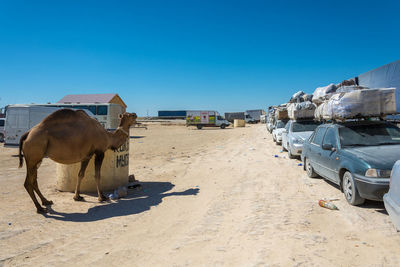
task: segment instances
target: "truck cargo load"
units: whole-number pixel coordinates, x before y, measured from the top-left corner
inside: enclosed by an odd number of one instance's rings
[[[275,111],[275,119],[278,120],[285,120],[289,119],[288,115],[288,111],[285,107],[285,109],[280,108]]]
[[[309,101],[304,101],[306,102],[296,103],[291,103],[288,107],[287,109],[288,113],[288,117],[293,120],[314,118],[315,108],[316,110],[316,105],[313,103]]]
[[[323,101],[328,99],[336,92],[337,88],[335,84],[332,83],[327,86],[321,87],[316,88],[316,89],[313,94],[312,101],[314,103],[318,105],[322,103]]]
[[[334,94],[330,99],[319,106],[315,112],[315,116],[317,119],[330,120],[342,120],[363,117],[380,117],[385,115],[396,114],[400,113],[400,90],[396,90],[395,88],[381,88],[379,89],[365,89],[342,93]]]

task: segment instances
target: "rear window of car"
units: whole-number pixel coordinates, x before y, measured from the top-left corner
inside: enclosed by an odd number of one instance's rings
[[[278,121],[276,124],[276,128],[279,129],[280,128],[284,128],[285,127],[285,123],[282,121]]]
[[[392,124],[386,123],[379,123],[377,124],[368,124],[354,125],[343,127],[339,129],[340,142],[342,146],[372,146],[383,145],[400,144],[400,129]]]
[[[317,129],[313,139],[312,142],[312,143],[320,146],[324,137],[325,131],[326,133],[326,129],[325,127],[321,127]]]
[[[293,122],[292,131],[293,132],[299,132],[314,131],[317,127],[319,124],[319,123],[312,121],[306,121],[300,122],[302,121],[295,121],[297,122]]]
[[[0,119],[0,127],[3,127],[5,124],[5,120],[4,119]]]

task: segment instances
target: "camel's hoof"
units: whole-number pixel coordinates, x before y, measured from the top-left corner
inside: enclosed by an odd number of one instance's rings
[[[109,197],[107,197],[102,194],[102,195],[98,197],[98,201],[100,202],[109,200]]]
[[[45,206],[49,206],[53,205],[53,201],[49,200],[51,201],[47,200],[45,201],[44,201],[41,203]]]
[[[48,213],[48,209],[47,208],[39,207],[41,208],[37,208],[37,213],[41,214],[45,214]]]
[[[76,201],[84,201],[84,198],[81,196],[75,196],[72,198]]]

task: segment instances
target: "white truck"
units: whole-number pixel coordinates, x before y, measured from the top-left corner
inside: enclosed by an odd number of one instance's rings
[[[198,130],[204,127],[219,127],[223,129],[231,124],[225,119],[216,111],[187,111],[186,122],[186,126],[196,126]]]
[[[5,137],[4,141],[5,145],[18,145],[20,139],[23,134],[39,123],[46,117],[52,113],[63,108],[61,107],[55,107],[36,105],[20,105],[11,105],[7,106],[6,110],[5,129]],[[88,110],[84,110],[89,116],[94,117],[92,113]]]

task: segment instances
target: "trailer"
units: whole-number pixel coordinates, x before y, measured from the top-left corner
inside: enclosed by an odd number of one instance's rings
[[[238,119],[245,120],[245,112],[225,112],[225,119],[232,123],[233,123],[235,119]]]
[[[158,111],[158,118],[161,119],[185,119],[187,114],[187,111],[185,110],[161,110],[163,111]]]
[[[196,126],[198,130],[204,127],[219,127],[223,129],[231,124],[225,119],[221,116],[219,114],[217,111],[210,111],[207,110],[203,111],[187,111],[186,124],[186,126]]]

